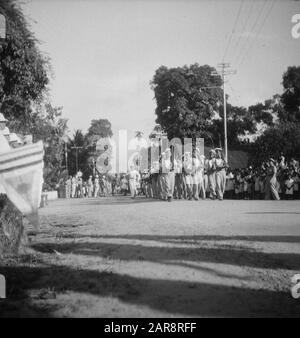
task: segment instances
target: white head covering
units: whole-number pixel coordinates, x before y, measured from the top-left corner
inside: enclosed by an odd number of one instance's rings
[[[0,122],[7,122],[7,118],[6,120],[4,116],[1,112],[0,115]]]
[[[9,128],[7,127],[5,127],[2,133],[4,136],[9,136],[10,134]]]
[[[9,138],[10,142],[18,142],[20,144],[22,143],[20,138],[14,133],[11,133],[10,136],[10,140]]]

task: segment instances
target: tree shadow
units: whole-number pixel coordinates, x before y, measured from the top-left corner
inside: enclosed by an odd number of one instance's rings
[[[89,206],[96,205],[110,205],[108,206],[117,205],[121,205],[142,204],[147,204],[154,203],[163,202],[163,201],[156,199],[151,199],[143,197],[132,199],[129,197],[120,198],[116,197],[117,198],[108,198],[110,199],[105,198],[101,199],[102,198],[96,199],[82,199],[80,204],[78,205],[91,205]]]
[[[300,263],[300,254],[286,253],[267,253],[252,251],[246,248],[237,248],[233,246],[217,247],[175,247],[147,246],[139,245],[92,242],[51,243],[44,242],[30,245],[35,250],[44,253],[53,253],[55,251],[62,253],[100,257],[128,261],[134,261],[139,260],[162,263],[166,261],[184,260],[189,261],[227,264],[250,267],[273,269],[288,269],[292,270],[299,269]]]
[[[300,214],[300,212],[290,212],[278,211],[274,212],[276,211],[272,211],[268,212],[247,212],[244,214],[253,214],[258,215],[263,214],[261,215],[266,214],[282,214],[293,215]]]
[[[252,289],[237,287],[231,287],[224,285],[182,281],[149,279],[132,277],[127,275],[89,270],[74,270],[64,266],[51,266],[47,267],[0,267],[0,273],[6,276],[8,289],[7,298],[0,306],[0,317],[23,317],[32,316],[43,317],[52,316],[54,311],[59,309],[58,305],[53,301],[45,305],[45,302],[41,302],[38,295],[34,297],[29,292],[33,290],[47,288],[55,291],[56,295],[60,293],[65,293],[70,291],[104,297],[110,297],[117,298],[121,301],[130,304],[146,306],[152,309],[165,312],[166,316],[173,315],[177,316],[218,317],[299,317],[300,313],[300,303],[291,297],[288,292]],[[96,298],[94,302],[100,302]]]
[[[84,234],[72,233],[70,234],[62,234],[61,238],[66,238],[75,239],[79,238],[110,239],[118,239],[137,240],[156,241],[166,243],[187,243],[194,244],[199,241],[242,241],[257,242],[296,243],[300,243],[300,236],[281,235],[275,236],[267,236],[263,235],[257,236],[231,236],[209,235],[174,236],[164,235],[142,235],[138,234],[114,235],[104,235]]]

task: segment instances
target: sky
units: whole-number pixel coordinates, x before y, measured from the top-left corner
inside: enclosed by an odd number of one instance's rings
[[[70,134],[76,129],[87,130],[92,119],[107,118],[112,124],[114,135],[121,129],[127,129],[129,134],[137,130],[143,131],[147,137],[155,125],[155,99],[150,84],[156,69],[162,65],[173,67],[195,64],[215,66],[222,61],[228,62],[238,73],[229,76],[226,85],[229,101],[233,104],[248,106],[265,100],[282,91],[282,75],[288,66],[300,66],[300,39],[292,38],[292,16],[300,12],[300,1],[284,0],[229,1],[175,0],[121,0],[26,0],[22,7],[30,22],[31,28],[40,42],[40,50],[51,59],[54,76],[51,80],[50,87],[51,99],[54,106],[63,106],[63,116],[69,120]]]

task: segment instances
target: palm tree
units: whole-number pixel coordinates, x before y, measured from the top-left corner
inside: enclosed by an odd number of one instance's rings
[[[140,139],[143,137],[144,133],[140,131],[136,131],[135,134],[135,138]]]

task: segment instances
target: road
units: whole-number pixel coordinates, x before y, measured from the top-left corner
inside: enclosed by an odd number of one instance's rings
[[[300,316],[300,299],[294,299],[291,295],[291,277],[300,271],[300,201],[175,201],[171,203],[140,198],[133,200],[127,197],[63,200],[52,202],[40,211],[41,231],[37,234],[29,233],[27,246],[19,257],[9,257],[1,264],[0,273],[7,275],[8,296],[0,310],[0,316],[117,317],[195,317],[236,316],[241,317]]]

